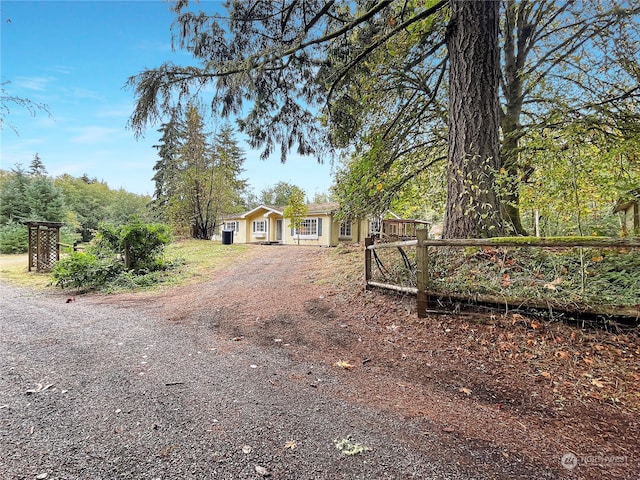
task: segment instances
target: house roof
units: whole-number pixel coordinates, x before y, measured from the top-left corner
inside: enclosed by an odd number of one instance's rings
[[[253,209],[238,216],[238,218],[245,218],[252,215],[252,214],[257,212],[260,210],[266,210],[265,215],[269,215],[271,213],[275,213],[281,215],[283,214],[283,211],[279,209],[279,207],[268,206],[264,205],[259,205]]]
[[[640,203],[640,188],[628,191],[626,195],[618,200],[614,206],[613,213],[624,211],[630,207],[635,204]]]
[[[222,219],[227,220],[244,219],[264,209],[264,216],[268,216],[272,214],[283,216],[286,206],[272,206],[262,204],[246,212],[226,215]],[[338,202],[327,202],[325,203],[314,203],[306,205],[307,209],[309,215],[332,215],[336,213],[340,206]],[[402,218],[390,210],[385,213],[393,219],[399,220]]]
[[[244,219],[262,210],[265,210],[265,215],[274,214],[283,216],[285,207],[279,206],[260,205],[246,212],[233,214],[223,216],[224,220],[240,219]],[[339,204],[334,202],[329,203],[307,204],[308,214],[333,214],[338,209]]]
[[[308,213],[313,214],[318,214],[322,213],[329,214],[335,213],[338,209],[340,205],[336,202],[331,202],[327,203],[307,204]]]

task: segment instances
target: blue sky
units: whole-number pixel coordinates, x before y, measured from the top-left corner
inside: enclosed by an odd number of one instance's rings
[[[52,177],[65,173],[77,176],[85,174],[107,182],[111,188],[122,188],[138,194],[153,194],[153,167],[157,160],[156,150],[152,147],[158,140],[157,126],[147,129],[144,139],[136,139],[126,125],[134,105],[133,91],[123,88],[127,79],[145,69],[155,67],[168,60],[181,64],[190,63],[189,53],[171,51],[171,27],[174,17],[167,2],[162,0],[118,1],[1,1],[1,79],[9,94],[47,104],[52,117],[40,112],[34,117],[25,110],[12,104],[5,120],[16,128],[17,135],[6,123],[1,133],[0,168],[7,170],[19,163],[27,167],[37,152]],[[278,154],[265,161],[259,160],[259,151],[251,151],[238,134],[246,156],[244,176],[256,194],[279,181],[292,183],[304,189],[309,199],[316,193],[327,192],[333,180],[329,162],[320,165],[312,158],[289,155],[286,165],[280,163]],[[206,11],[220,6],[220,2],[202,1],[199,7]]]

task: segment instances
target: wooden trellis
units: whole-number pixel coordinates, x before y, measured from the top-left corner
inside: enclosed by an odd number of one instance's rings
[[[55,262],[60,259],[60,229],[64,223],[56,222],[50,222],[32,221],[24,223],[29,228],[28,243],[28,262],[29,260],[28,270],[45,271],[51,270]]]

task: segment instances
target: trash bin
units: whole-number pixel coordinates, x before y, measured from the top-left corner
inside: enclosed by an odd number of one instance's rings
[[[223,230],[222,233],[222,245],[231,245],[233,242],[233,237],[234,231],[232,230]]]

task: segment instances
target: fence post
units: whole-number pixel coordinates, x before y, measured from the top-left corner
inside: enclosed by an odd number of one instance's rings
[[[429,279],[429,268],[428,247],[423,243],[428,237],[428,229],[419,229],[416,231],[417,241],[416,253],[417,273],[417,313],[419,318],[425,318],[429,303],[428,294],[427,294]]]
[[[365,289],[368,289],[369,283],[372,277],[372,251],[366,247],[373,245],[373,237],[366,237],[364,241],[365,251]]]

